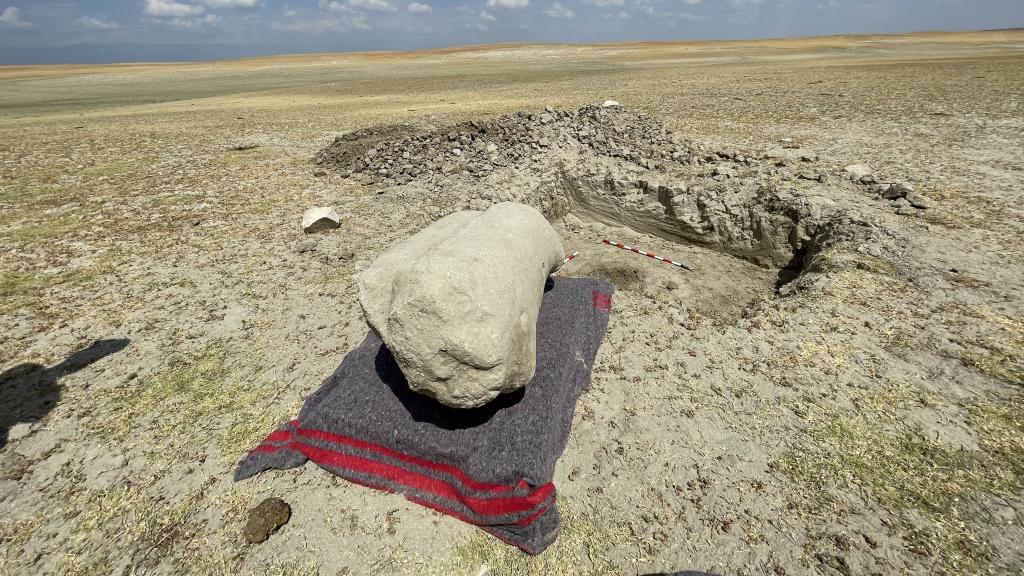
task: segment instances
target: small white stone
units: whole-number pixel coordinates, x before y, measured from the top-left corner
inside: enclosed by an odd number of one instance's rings
[[[858,182],[865,176],[873,174],[871,167],[865,164],[856,164],[845,167],[845,171],[854,182]]]
[[[332,207],[315,207],[309,209],[304,213],[301,224],[302,228],[305,233],[314,233],[339,228],[341,219],[337,212]]]
[[[603,108],[619,107],[619,102],[612,100],[606,100],[602,105]]]

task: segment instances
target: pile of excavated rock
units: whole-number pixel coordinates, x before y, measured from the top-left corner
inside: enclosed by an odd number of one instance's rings
[[[457,175],[482,178],[501,168],[513,166],[526,171],[533,165],[546,165],[553,155],[562,150],[586,149],[596,155],[619,158],[645,166],[659,159],[698,161],[693,149],[680,143],[659,121],[640,112],[612,107],[587,106],[577,110],[556,110],[549,107],[540,113],[519,112],[492,120],[466,122],[429,133],[382,141],[373,134],[354,133],[339,137],[315,157],[317,165],[335,167],[367,184],[384,185],[404,184],[421,177]]]

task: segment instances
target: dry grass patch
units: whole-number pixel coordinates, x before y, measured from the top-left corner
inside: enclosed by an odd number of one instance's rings
[[[926,211],[924,218],[930,223],[937,224],[953,230],[977,228],[991,230],[994,224],[1012,221],[1014,215],[1006,208],[1005,201],[976,193],[934,186],[922,189],[922,193],[937,201],[937,206]]]
[[[105,573],[103,567],[110,565],[112,559],[104,556],[105,543],[116,542],[117,554],[122,557],[128,556],[133,572],[141,567],[153,567],[168,559],[180,564],[178,554],[188,557],[191,546],[185,546],[202,527],[202,521],[198,519],[206,498],[207,490],[214,480],[210,480],[196,491],[173,500],[159,495],[154,487],[160,476],[155,475],[136,483],[112,486],[103,490],[80,490],[67,499],[63,505],[65,518],[74,518],[77,522],[72,532],[67,556],[62,560],[60,573],[91,574]],[[186,569],[185,573],[195,573]]]
[[[45,167],[27,172],[23,172],[0,185],[0,203],[16,205],[26,205],[51,207],[59,206],[62,199],[60,181],[65,174],[64,170],[53,167]]]
[[[142,170],[151,164],[151,160],[141,159],[128,159],[126,160],[118,160],[89,167],[82,170],[80,175],[88,178],[109,177]]]
[[[1003,340],[991,339],[978,343],[980,350],[963,352],[962,359],[965,364],[969,365],[994,378],[1024,387],[1024,336],[1017,337]]]
[[[985,307],[973,307],[961,306],[950,312],[956,312],[959,316],[952,316],[948,324],[954,326],[963,322],[963,318],[985,320],[984,325],[992,328],[987,335],[970,339],[964,339],[959,342],[964,348],[960,355],[962,362],[996,379],[1020,386],[1024,386],[1024,318],[1014,318],[1005,316]]]
[[[20,309],[30,310],[35,313],[44,316],[57,315],[53,307],[57,302],[47,294],[50,290],[59,287],[66,290],[88,286],[115,269],[115,262],[111,256],[100,260],[89,266],[64,272],[50,273],[39,271],[4,271],[0,276],[0,315],[9,314]]]
[[[43,219],[36,214],[35,219],[25,220],[7,227],[0,232],[0,238],[13,243],[26,244],[39,243],[60,238],[76,237],[81,234],[81,229],[85,218],[81,214],[71,213],[64,213],[55,215],[46,215]]]
[[[116,390],[106,406],[110,415],[99,423],[101,434],[118,443],[136,443],[155,462],[182,462],[201,458],[209,445],[215,445],[226,462],[233,462],[262,439],[292,407],[281,407],[269,400],[276,391],[271,387],[262,388],[251,382],[243,381],[228,364],[228,352],[222,345],[216,344],[138,386],[123,387]],[[209,440],[197,443],[197,434]]]
[[[27,306],[34,297],[38,297],[45,285],[42,274],[27,272],[17,272],[9,271],[0,275],[0,315],[7,314]]]
[[[613,575],[619,573],[608,557],[614,546],[625,539],[625,535],[604,523],[596,513],[585,513],[574,508],[571,503],[561,501],[559,505],[562,516],[561,532],[556,542],[540,556],[530,556],[508,545],[481,531],[477,531],[456,546],[452,559],[435,567],[427,573],[440,576],[457,575],[472,576],[483,573],[489,576],[517,576],[531,574],[543,574],[553,576],[594,576]]]
[[[59,563],[57,572],[65,576],[103,576],[111,573],[112,568],[108,559],[78,554],[67,554]]]
[[[913,552],[928,560],[936,574],[980,573],[988,567],[996,555],[982,535],[982,520],[971,515],[980,492],[1011,498],[1024,488],[1024,405],[1020,400],[966,405],[981,449],[967,452],[927,437],[919,426],[907,425],[899,414],[912,406],[929,403],[928,398],[898,390],[890,394],[875,395],[859,405],[868,409],[852,415],[815,405],[808,441],[800,450],[791,451],[773,465],[809,492],[795,499],[811,512],[846,512],[830,494],[851,490],[897,515],[897,527]],[[869,407],[873,405],[885,407],[877,411]]]
[[[258,147],[244,150],[229,150],[216,157],[215,164],[219,166],[243,166],[252,163],[275,159],[282,154],[263,147]]]
[[[0,556],[0,575],[5,576],[17,574],[14,561],[25,545],[31,539],[33,535],[43,524],[43,518],[33,517],[15,521],[6,521],[0,522]]]

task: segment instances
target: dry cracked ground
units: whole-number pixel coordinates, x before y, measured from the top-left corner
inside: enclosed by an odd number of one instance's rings
[[[201,64],[0,68],[0,574],[646,574],[688,569],[730,574],[1020,574],[1024,569],[1024,120],[1024,31],[721,43],[487,47],[403,54],[320,55]],[[366,333],[352,286],[359,264],[443,214],[510,198],[543,207],[569,250],[582,253],[559,274],[601,276],[617,284],[610,326],[555,477],[565,518],[559,542],[539,557],[527,557],[465,524],[387,494],[345,483],[312,466],[232,483],[233,466],[261,437],[288,418]],[[269,495],[290,503],[291,521],[260,545],[241,537],[248,511]],[[843,168],[868,163],[879,183],[896,182],[932,200],[926,211],[881,197],[878,184],[852,182]],[[340,229],[317,235],[315,249],[301,251],[300,213],[315,205],[335,206],[344,219]],[[688,272],[600,244],[607,236],[693,264]],[[616,112],[586,107],[610,98],[623,104]]]

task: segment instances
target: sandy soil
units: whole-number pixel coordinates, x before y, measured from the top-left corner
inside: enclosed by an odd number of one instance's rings
[[[174,65],[0,68],[0,574],[405,574],[643,574],[695,568],[727,574],[1018,574],[1024,567],[1024,229],[1021,202],[1024,191],[1024,31],[829,38],[738,43],[504,46],[399,54],[322,55]],[[356,265],[461,203],[487,202],[504,175],[459,183],[454,195],[318,167],[311,159],[337,136],[368,126],[402,123],[413,133],[524,110],[571,109],[610,98],[659,120],[694,148],[765,158],[784,145],[790,164],[768,174],[815,208],[852,215],[873,233],[837,240],[799,265],[803,275],[780,295],[778,266],[621,226],[618,239],[695,263],[692,274],[599,245],[609,223],[584,210],[553,220],[568,251],[583,251],[562,273],[608,277],[618,285],[610,327],[555,478],[566,521],[559,542],[539,558],[528,558],[468,526],[389,495],[344,483],[311,466],[232,484],[233,464],[267,432],[289,417],[366,332],[352,289]],[[843,177],[843,166],[868,162],[882,179],[908,183],[937,203],[921,215],[907,216]],[[280,496],[292,506],[292,520],[262,545],[247,545],[240,535],[249,510],[266,496]],[[339,231],[319,235],[316,251],[298,252],[300,213],[312,205],[334,205],[345,219]],[[807,168],[827,177],[820,183],[795,176]],[[680,179],[710,178],[696,167]]]

